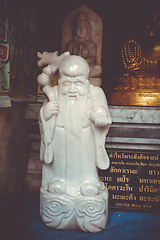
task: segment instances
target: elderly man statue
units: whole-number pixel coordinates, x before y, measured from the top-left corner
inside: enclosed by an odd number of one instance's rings
[[[46,202],[52,202],[51,198],[60,198],[59,202],[68,201],[72,201],[71,207],[67,210],[72,212],[68,218],[64,216],[63,221],[55,225],[55,219],[48,224],[48,226],[67,229],[74,225],[72,216],[71,224],[65,224],[65,217],[69,223],[72,215],[79,215],[75,209],[78,202],[82,199],[86,200],[89,198],[95,199],[96,196],[100,196],[107,189],[99,179],[97,171],[97,167],[101,169],[107,169],[109,166],[109,159],[104,147],[105,143],[105,138],[111,123],[111,118],[109,112],[106,98],[101,88],[91,85],[88,80],[89,72],[89,67],[86,61],[81,57],[73,55],[71,56],[68,55],[61,60],[58,65],[59,73],[59,78],[58,85],[48,90],[54,95],[54,99],[50,100],[48,96],[45,100],[43,106],[40,111],[40,116],[39,120],[41,135],[41,143],[40,158],[43,162],[42,182],[41,191],[41,212],[43,221],[48,223],[52,217],[46,214],[48,208],[54,212],[53,208],[48,206]],[[99,225],[107,225],[100,220],[98,227],[89,226],[88,228],[80,226],[84,224],[78,223],[81,230],[95,232],[100,231],[103,227]],[[77,220],[76,222],[81,222]]]

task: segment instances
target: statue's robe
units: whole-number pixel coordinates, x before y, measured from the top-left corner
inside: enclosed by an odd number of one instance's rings
[[[109,166],[109,159],[105,149],[105,138],[109,128],[111,121],[106,98],[101,88],[90,85],[90,92],[84,107],[85,111],[84,110],[79,119],[80,123],[80,133],[74,134],[67,128],[64,114],[61,108],[60,99],[57,86],[53,87],[52,89],[59,104],[59,112],[57,116],[53,115],[48,121],[45,121],[43,115],[42,106],[40,113],[39,121],[41,136],[40,161],[43,161],[42,182],[42,188],[47,190],[50,182],[53,182],[57,180],[61,181],[65,184],[67,193],[71,196],[75,196],[79,194],[81,186],[85,183],[90,182],[88,183],[98,184],[100,183],[97,171],[97,167],[101,169],[107,169]],[[96,127],[94,123],[90,119],[90,115],[94,106],[96,106],[103,110],[105,116],[108,120],[108,125],[105,127]],[[48,102],[44,101],[44,105]]]

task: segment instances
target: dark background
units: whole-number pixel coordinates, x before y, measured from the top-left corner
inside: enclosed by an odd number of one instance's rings
[[[83,4],[90,8],[101,17],[103,24],[102,56],[102,65],[103,69],[102,74],[102,87],[107,95],[116,84],[115,79],[123,73],[121,67],[121,46],[130,39],[136,40],[142,48],[142,51],[147,48],[150,43],[149,37],[148,37],[151,31],[158,33],[156,36],[156,41],[160,39],[160,30],[155,26],[154,17],[157,13],[160,13],[160,0],[155,0],[145,1],[141,0],[137,1],[123,0],[100,0],[94,1],[89,0],[79,1],[45,0],[39,1],[33,0],[30,4],[34,4],[39,24],[39,45],[38,47],[40,52],[46,51],[50,51],[52,52],[57,50],[60,54],[61,44],[61,34],[62,24],[65,18],[69,13]]]

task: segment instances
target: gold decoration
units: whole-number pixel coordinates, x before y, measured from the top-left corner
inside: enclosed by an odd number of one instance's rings
[[[142,57],[141,48],[139,44],[135,41],[133,40],[129,40],[126,45],[125,43],[121,49],[122,58],[123,64],[125,68],[125,69],[130,70],[137,70],[141,64],[142,62]]]
[[[109,99],[109,103],[110,105],[123,106],[129,105],[136,106],[160,106],[160,91],[159,93],[158,89],[152,89],[152,92],[151,89],[122,89],[118,91],[113,91],[110,98]]]
[[[117,79],[116,79],[119,83],[119,85],[113,89],[110,95],[109,100],[109,105],[115,105],[119,106],[123,105],[144,106],[160,106],[160,75],[159,71],[157,67],[157,61],[153,60],[149,60],[144,57],[142,57],[142,53],[140,45],[134,40],[130,40],[122,46],[121,50],[123,65],[126,70],[125,74]]]

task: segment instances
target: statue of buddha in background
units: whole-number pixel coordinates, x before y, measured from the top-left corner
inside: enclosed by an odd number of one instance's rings
[[[96,54],[97,48],[96,50],[96,45],[93,41],[89,39],[90,25],[88,18],[86,13],[82,12],[79,12],[76,17],[75,19],[75,23],[73,25],[73,35],[74,37],[72,41],[68,44],[67,49],[70,53],[70,54],[77,55],[82,57],[86,60],[89,65],[90,69],[90,78],[99,77],[100,77],[102,71],[102,67],[96,64]]]
[[[69,51],[71,55],[77,55],[83,57],[89,65],[90,72],[89,77],[89,82],[94,85],[99,86],[101,85],[101,75],[102,71],[101,60],[102,38],[102,22],[99,16],[94,12],[90,9],[84,5],[82,5],[69,14],[64,21],[62,27],[62,38],[61,53],[66,52],[64,51]]]

